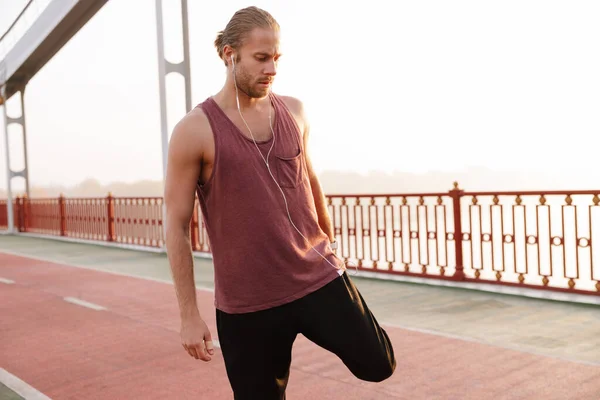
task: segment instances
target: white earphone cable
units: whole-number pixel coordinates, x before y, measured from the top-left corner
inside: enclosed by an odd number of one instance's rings
[[[242,114],[239,99],[239,94],[235,74],[235,63],[232,56],[231,58],[233,66],[232,68],[234,84],[236,92],[236,98],[238,111],[240,116],[246,127],[250,133],[253,142],[265,164],[269,173],[282,195],[285,205],[288,218],[294,228],[305,240],[317,254],[318,254],[328,263],[334,268],[339,270],[343,268],[333,264],[311,244],[309,240],[302,233],[293,222],[289,209],[288,203],[284,192],[271,171],[269,161],[269,156],[274,146],[276,136],[272,125],[271,112],[271,104],[269,104],[269,126],[273,136],[273,140],[265,159],[254,137],[253,133]],[[333,251],[333,255],[337,258],[339,257]],[[358,271],[356,267],[356,274]],[[345,263],[344,268],[345,270]]]

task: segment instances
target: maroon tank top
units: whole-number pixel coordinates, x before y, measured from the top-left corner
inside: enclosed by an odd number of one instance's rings
[[[301,135],[295,120],[281,99],[271,93],[270,98],[275,111],[273,122],[275,143],[268,160],[271,170],[285,194],[292,220],[309,242],[298,233],[289,221],[283,197],[271,176],[252,139],[242,133],[211,97],[199,105],[207,116],[214,136],[215,154],[213,170],[206,183],[196,188],[213,255],[216,308],[228,313],[253,312],[288,303],[318,289],[339,276],[339,270],[333,267],[311,248],[311,244],[334,265],[342,265],[341,261],[330,250],[328,237],[320,228],[307,172]],[[256,143],[265,158],[272,143],[272,139]]]

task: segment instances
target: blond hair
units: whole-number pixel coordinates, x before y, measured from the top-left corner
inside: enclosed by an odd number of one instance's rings
[[[278,23],[270,13],[255,6],[251,6],[237,11],[230,20],[223,31],[218,32],[214,45],[217,50],[219,57],[224,60],[226,66],[228,64],[224,59],[224,47],[228,45],[237,50],[242,44],[245,37],[255,28],[269,28],[278,31],[280,28]]]

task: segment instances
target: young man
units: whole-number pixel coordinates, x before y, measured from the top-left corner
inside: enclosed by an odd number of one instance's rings
[[[391,376],[396,366],[392,345],[386,333],[379,325],[346,273],[344,263],[334,254],[335,238],[323,194],[307,153],[308,125],[300,100],[273,94],[270,89],[275,77],[279,56],[279,26],[270,14],[254,6],[237,11],[215,41],[215,46],[227,69],[227,76],[222,90],[199,105],[177,123],[170,142],[165,194],[167,212],[166,243],[181,316],[181,338],[184,349],[194,358],[209,362],[214,354],[212,336],[197,308],[189,232],[189,222],[193,211],[194,195],[198,195],[212,250],[215,274],[215,302],[218,334],[228,376],[236,399],[284,399],[290,369],[292,345],[297,335],[302,334],[318,345],[336,354],[358,379],[379,382]]]

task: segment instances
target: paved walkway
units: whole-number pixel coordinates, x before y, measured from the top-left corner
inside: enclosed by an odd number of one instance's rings
[[[231,394],[219,351],[209,364],[188,357],[179,343],[177,307],[165,255],[20,237],[0,236],[0,278],[13,284],[0,283],[0,367],[54,399],[139,399],[186,398],[231,399]],[[600,399],[600,307],[529,299],[463,290],[353,278],[375,314],[386,327],[394,343],[399,363],[396,373],[389,380],[379,384],[361,382],[352,376],[338,359],[302,337],[295,343],[289,392],[291,399]],[[198,259],[196,273],[201,312],[215,335],[211,261]],[[75,298],[102,306],[101,311],[68,302],[64,299]],[[0,399],[8,391],[0,385]]]

